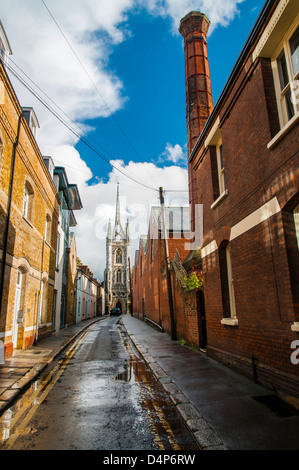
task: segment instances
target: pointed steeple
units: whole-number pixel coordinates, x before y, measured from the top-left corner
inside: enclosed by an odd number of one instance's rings
[[[112,232],[111,219],[109,219],[108,227],[107,232],[107,240],[111,240],[112,238]]]
[[[126,241],[129,242],[130,240],[130,233],[129,222],[127,219],[126,228]]]
[[[120,224],[120,209],[119,192],[119,183],[117,183],[117,193],[116,208],[115,223],[115,227]]]
[[[125,234],[123,228],[121,224],[120,213],[120,206],[119,187],[119,183],[117,183],[117,190],[116,209],[115,220],[115,224],[113,232],[113,239],[117,241],[125,239]]]

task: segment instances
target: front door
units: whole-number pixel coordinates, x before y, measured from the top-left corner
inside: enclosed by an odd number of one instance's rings
[[[22,275],[21,271],[18,270],[17,275],[17,282],[16,286],[15,303],[14,313],[13,328],[13,335],[12,339],[13,343],[13,347],[15,348],[17,347],[18,329],[18,319],[21,301],[22,280]]]
[[[122,314],[122,306],[121,302],[119,302],[116,304],[116,308],[120,309],[120,314]]]
[[[207,343],[207,337],[206,322],[205,309],[204,294],[202,290],[200,290],[196,292],[197,304],[198,322],[199,330],[199,347],[203,349],[206,347]]]

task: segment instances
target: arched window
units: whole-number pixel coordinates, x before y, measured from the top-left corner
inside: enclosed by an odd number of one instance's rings
[[[121,270],[118,270],[117,272],[116,281],[117,283],[121,283],[121,277],[122,279]]]
[[[23,208],[23,216],[30,221],[32,220],[33,210],[33,204],[34,192],[32,187],[28,181],[26,181],[24,189]]]
[[[116,252],[116,263],[118,264],[122,264],[122,253],[121,249],[118,249]]]
[[[45,231],[45,236],[44,234],[45,240],[49,243],[51,243],[51,216],[48,214],[46,214]]]

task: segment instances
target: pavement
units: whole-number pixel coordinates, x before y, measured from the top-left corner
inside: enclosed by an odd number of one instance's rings
[[[147,323],[128,315],[121,315],[120,322],[127,332],[139,353],[169,396],[185,424],[193,435],[202,450],[299,450],[299,411],[284,402],[269,390],[208,357],[204,352],[196,350],[171,339],[167,334],[159,331]],[[4,365],[0,365],[0,415],[12,404],[15,399],[35,381],[42,372],[79,334],[93,323],[104,320],[106,315],[72,325],[29,349],[15,352],[12,358],[6,360]]]
[[[61,330],[47,339],[41,341],[37,344],[26,350],[16,350],[11,358],[5,360],[5,364],[0,366],[0,415],[17,399],[19,395],[25,391],[54,360],[81,332],[96,322],[103,320],[108,316],[104,316],[86,320],[77,324],[71,325]]]

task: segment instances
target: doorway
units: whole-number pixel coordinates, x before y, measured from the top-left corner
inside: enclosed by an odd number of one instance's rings
[[[204,294],[202,290],[200,290],[196,292],[197,307],[198,318],[199,338],[199,348],[201,349],[205,349],[207,345],[207,339],[206,320],[205,309]]]
[[[117,302],[116,307],[116,308],[120,310],[120,314],[122,314],[122,306],[121,302]]]
[[[15,299],[14,317],[13,324],[13,338],[12,336],[13,347],[15,348],[17,347],[18,331],[18,321],[21,303],[22,284],[22,280],[23,276],[21,271],[19,270],[18,269],[17,274],[16,290]]]

